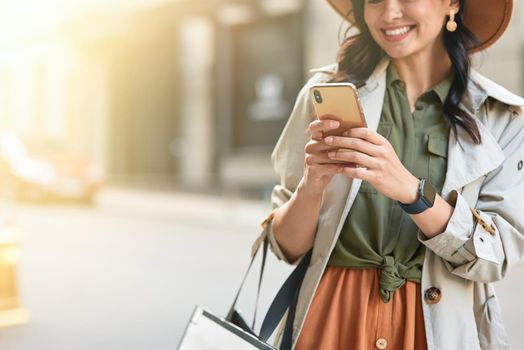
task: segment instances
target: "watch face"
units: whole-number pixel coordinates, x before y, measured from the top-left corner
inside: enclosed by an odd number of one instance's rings
[[[428,204],[429,207],[432,207],[434,203],[436,195],[436,190],[429,180],[426,180],[423,187],[423,197],[424,201]]]

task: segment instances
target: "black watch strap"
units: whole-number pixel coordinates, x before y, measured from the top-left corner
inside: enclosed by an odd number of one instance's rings
[[[432,207],[436,196],[436,190],[429,180],[421,177],[419,184],[418,191],[418,198],[414,203],[410,204],[404,204],[398,201],[397,201],[401,208],[405,211],[410,214],[418,214]]]

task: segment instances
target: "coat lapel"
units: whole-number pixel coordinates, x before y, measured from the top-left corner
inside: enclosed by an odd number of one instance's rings
[[[505,158],[504,153],[493,134],[481,120],[487,120],[485,105],[485,101],[489,97],[512,106],[522,106],[524,102],[522,98],[513,94],[484,77],[472,69],[467,91],[463,98],[460,107],[476,117],[477,124],[482,141],[479,145],[473,143],[469,135],[463,128],[457,127],[457,137],[450,131],[448,142],[448,167],[442,192],[442,196],[446,199],[452,190],[458,190],[494,170],[502,164]]]
[[[359,94],[366,119],[369,128],[376,131],[381,117],[384,98],[386,87],[386,70],[389,63],[389,60],[384,60],[379,63],[372,76],[368,80],[366,84],[359,90]]]
[[[481,122],[477,122],[482,140],[482,143],[478,145],[473,143],[466,131],[462,128],[457,128],[457,138],[450,130],[448,145],[448,166],[441,196],[446,199],[452,190],[457,190],[483,176],[500,166],[504,160],[504,153],[499,145],[489,130]]]

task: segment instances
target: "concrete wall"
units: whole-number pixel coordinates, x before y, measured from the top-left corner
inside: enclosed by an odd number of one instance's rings
[[[305,18],[306,26],[306,30],[304,34],[305,62],[305,67],[306,73],[309,69],[327,65],[335,62],[338,48],[338,32],[341,24],[346,26],[341,17],[333,11],[331,7],[324,1],[312,0],[307,0]]]

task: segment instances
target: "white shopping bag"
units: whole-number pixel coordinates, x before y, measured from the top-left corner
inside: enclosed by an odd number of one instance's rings
[[[256,337],[224,319],[213,314],[197,306],[194,311],[190,321],[179,345],[178,350],[254,350],[258,349],[267,350],[275,350],[277,349],[263,342]]]

